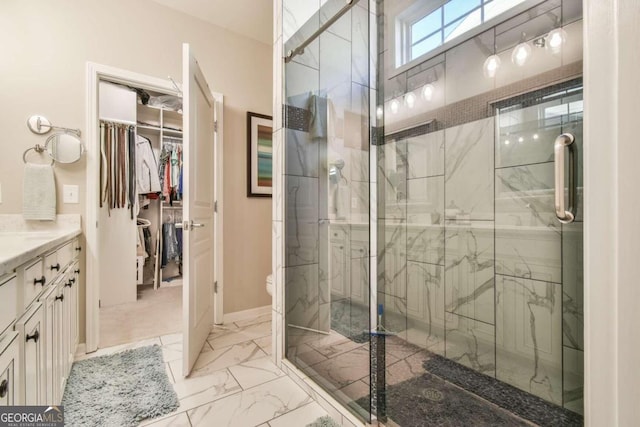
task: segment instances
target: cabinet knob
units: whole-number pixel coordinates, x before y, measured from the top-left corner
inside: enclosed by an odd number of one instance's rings
[[[54,270],[59,271],[60,269],[60,265],[58,262],[56,265],[52,265],[50,266],[50,270]]]
[[[60,295],[55,297],[55,300],[58,300],[63,301],[64,299],[64,294],[62,294]]]
[[[70,279],[64,286],[65,287],[69,287],[71,288],[73,283]]]
[[[75,248],[75,251],[79,251],[78,252],[82,250],[81,246],[79,246]]]
[[[76,274],[79,274],[80,273],[80,269],[78,269],[74,270],[75,275]]]
[[[44,286],[46,280],[44,276],[43,276],[39,279],[35,279],[34,277],[34,286],[38,284]]]
[[[4,398],[7,394],[9,385],[8,380],[4,379],[0,384],[0,398]]]
[[[39,338],[39,331],[37,330],[31,335],[26,334],[26,342],[27,342],[32,339],[33,339],[35,343],[37,343]]]

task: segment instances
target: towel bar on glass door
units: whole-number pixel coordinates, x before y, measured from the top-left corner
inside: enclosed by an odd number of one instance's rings
[[[23,157],[23,161],[26,165],[28,163],[26,157],[28,153],[32,150],[38,153],[42,153],[45,151],[45,147],[44,147],[39,144],[37,144],[33,147],[31,147],[25,150],[22,157]],[[51,159],[51,165],[53,165],[55,161],[53,160],[55,159]]]

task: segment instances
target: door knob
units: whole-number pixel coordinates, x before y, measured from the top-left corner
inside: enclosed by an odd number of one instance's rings
[[[192,221],[184,221],[184,226],[183,228],[187,230],[192,230],[195,228],[201,228],[205,226],[205,224],[199,223],[195,223],[191,220]]]

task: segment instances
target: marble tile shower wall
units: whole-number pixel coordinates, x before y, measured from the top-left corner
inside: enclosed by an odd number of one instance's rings
[[[554,217],[552,144],[540,144],[537,152],[525,156],[515,148],[506,155],[496,116],[389,143],[379,147],[378,179],[385,188],[378,235],[384,240],[379,257],[378,299],[386,305],[387,327],[408,341],[557,404],[581,413],[582,374],[582,222],[562,226]],[[579,122],[569,125],[574,132],[582,126]],[[551,130],[561,134],[562,128]],[[521,145],[520,151],[531,149]]]
[[[368,263],[369,185],[369,104],[370,100],[369,61],[369,12],[367,2],[359,2],[308,46],[303,53],[284,65],[285,112],[283,133],[284,141],[284,275],[286,324],[327,333],[331,327],[331,302],[351,303],[352,298],[368,307]],[[327,0],[315,13],[298,11],[295,2],[285,1],[284,18],[299,15],[306,19],[302,25],[291,25],[290,36],[284,47],[285,52],[297,46],[345,5],[343,1]]]

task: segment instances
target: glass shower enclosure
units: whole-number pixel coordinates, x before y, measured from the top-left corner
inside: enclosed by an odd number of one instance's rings
[[[582,425],[583,364],[582,157],[582,4],[576,0],[535,0],[317,1],[313,5],[289,0],[283,1],[285,165],[285,357],[363,421],[379,420],[390,425]]]

